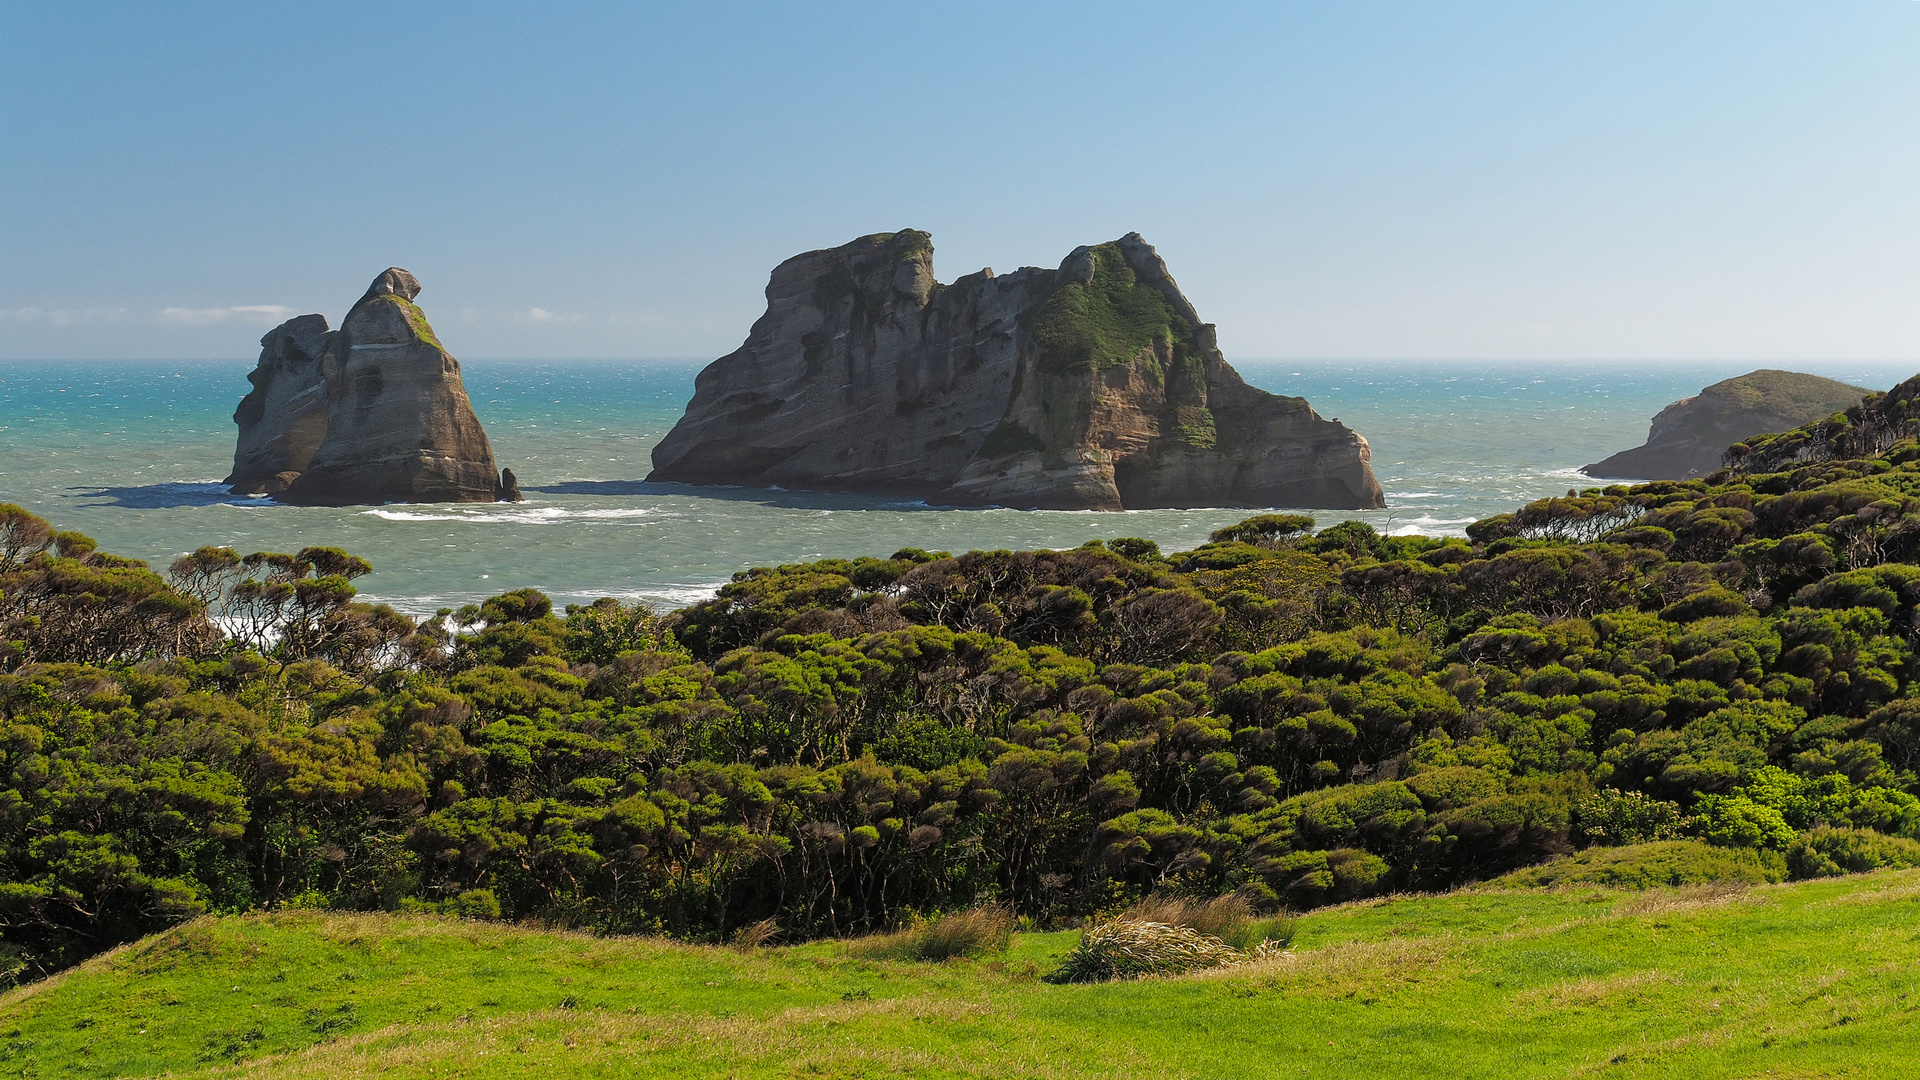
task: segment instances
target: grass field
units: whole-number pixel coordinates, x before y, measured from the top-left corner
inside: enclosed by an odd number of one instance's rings
[[[202,919],[0,997],[0,1076],[467,1077],[1152,1077],[1156,1078],[1729,1077],[1920,1076],[1920,871],[1896,871],[1788,885],[1647,890],[1481,891],[1363,903],[1314,912],[1299,921],[1293,954],[1241,968],[1177,978],[1096,985],[1054,985],[1041,980],[1077,938],[1073,933],[1017,935],[1004,957],[934,963],[857,960],[835,943],[744,951],[531,930],[433,917],[297,913]]]

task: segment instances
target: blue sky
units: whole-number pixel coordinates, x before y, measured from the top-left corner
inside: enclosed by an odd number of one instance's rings
[[[1366,2],[1226,4],[50,4],[0,0],[0,358],[250,357],[264,328],[293,312],[340,314],[380,269],[398,263],[423,279],[422,305],[458,356],[711,357],[735,348],[760,310],[767,271],[787,255],[905,226],[933,232],[939,276],[1057,262],[1073,247],[1139,230],[1154,244],[1236,357],[1905,359],[1920,353],[1920,2]]]

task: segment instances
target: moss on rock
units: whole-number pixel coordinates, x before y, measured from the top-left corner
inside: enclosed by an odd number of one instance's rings
[[[1191,346],[1192,325],[1172,308],[1158,289],[1139,280],[1117,243],[1109,242],[1090,248],[1094,268],[1090,280],[1069,280],[1056,289],[1029,320],[1028,331],[1039,349],[1042,369],[1062,373],[1076,369],[1096,371],[1132,360],[1158,340],[1172,343],[1177,354]]]

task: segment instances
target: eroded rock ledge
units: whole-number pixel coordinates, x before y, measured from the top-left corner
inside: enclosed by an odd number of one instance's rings
[[[933,276],[930,234],[907,229],[797,256],[776,267],[767,290],[768,307],[741,348],[703,369],[684,417],[654,450],[651,480],[889,494],[946,504],[1106,510],[1227,506],[1350,509],[1384,506],[1365,438],[1336,421],[1324,420],[1301,398],[1274,395],[1248,385],[1221,357],[1212,324],[1202,323],[1152,247],[1136,235],[1072,252],[1056,271],[1030,267],[997,277],[990,268],[943,286]]]
[[[253,387],[233,416],[240,429],[233,472],[226,480],[235,494],[270,494],[280,501],[308,505],[352,505],[391,502],[442,502],[519,501],[520,493],[510,473],[497,472],[489,443],[464,388],[458,363],[441,345],[414,299],[421,292],[418,280],[405,269],[390,268],[379,276],[334,332],[320,314],[298,316],[264,335],[259,363],[249,377]]]

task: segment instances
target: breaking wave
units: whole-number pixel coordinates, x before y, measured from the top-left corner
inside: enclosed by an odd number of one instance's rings
[[[414,509],[395,507],[380,507],[361,511],[363,515],[394,521],[543,525],[582,520],[632,519],[664,515],[657,508],[604,508],[570,509],[555,507],[515,507],[510,504],[483,504],[473,508],[449,507],[430,509]]]

